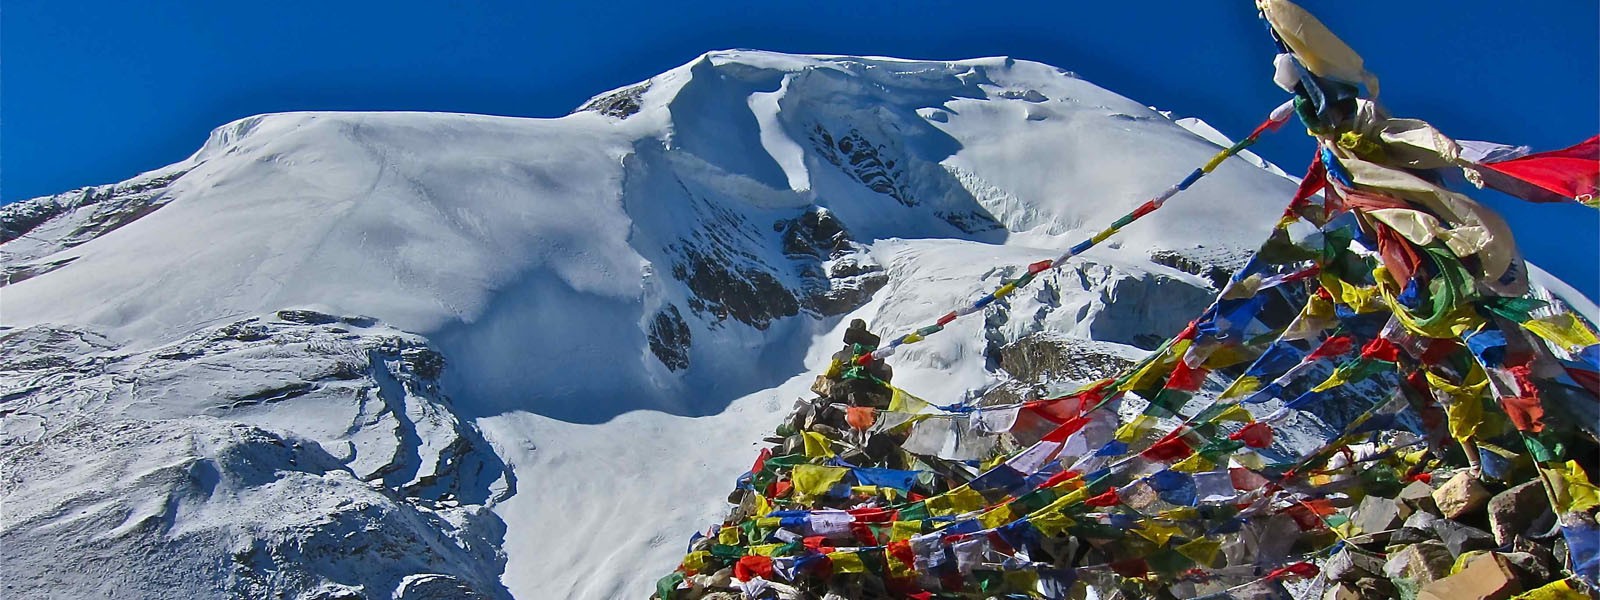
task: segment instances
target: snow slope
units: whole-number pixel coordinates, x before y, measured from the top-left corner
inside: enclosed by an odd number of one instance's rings
[[[189,160],[122,182],[0,208],[6,284],[0,291],[7,383],[0,399],[0,455],[5,457],[1,543],[8,590],[36,597],[252,597],[266,589],[294,598],[481,597],[641,598],[677,558],[689,534],[720,516],[722,495],[752,457],[751,447],[807,389],[851,316],[893,335],[923,324],[1105,225],[1185,175],[1219,149],[1204,123],[1183,124],[1051,66],[1005,58],[944,62],[723,51],[599,97],[562,119],[531,119],[423,113],[298,113],[257,116],[220,127]],[[1109,343],[1124,355],[1176,331],[1210,300],[1215,275],[1237,265],[1272,225],[1294,183],[1245,161],[1231,161],[1166,207],[1017,297],[895,357],[896,382],[941,403],[978,395],[1006,377],[998,349],[1037,332]],[[384,560],[325,566],[314,550],[363,539]],[[102,556],[130,583],[114,588],[59,568]],[[213,579],[170,585],[159,572],[228,563]],[[30,472],[110,451],[45,481]],[[173,564],[142,566],[134,557],[175,548]],[[285,509],[305,522],[279,522]]]

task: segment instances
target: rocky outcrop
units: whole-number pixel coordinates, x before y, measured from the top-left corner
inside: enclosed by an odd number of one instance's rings
[[[641,108],[641,96],[650,89],[649,81],[623,88],[597,96],[587,101],[572,112],[594,112],[619,119],[625,119],[637,113]]]
[[[0,273],[0,287],[41,275],[70,264],[76,257],[46,258],[60,251],[77,246],[124,226],[159,209],[169,201],[168,188],[189,171],[184,168],[167,170],[118,184],[89,187],[61,194],[0,206],[0,244],[5,244],[8,255]],[[26,243],[8,244],[19,240]],[[42,227],[51,231],[37,231]]]
[[[515,491],[515,478],[472,424],[457,416],[438,382],[448,361],[423,340],[361,319],[294,309],[198,332],[173,344],[132,352],[86,329],[42,326],[15,331],[0,338],[0,394],[5,398],[0,450],[7,517],[0,527],[0,544],[33,552],[6,554],[6,570],[49,572],[51,563],[101,556],[110,574],[102,598],[189,598],[220,592],[228,597],[272,597],[307,589],[306,598],[509,598],[501,583],[503,525],[487,508]],[[7,582],[9,594],[43,598],[76,589],[46,577]]]

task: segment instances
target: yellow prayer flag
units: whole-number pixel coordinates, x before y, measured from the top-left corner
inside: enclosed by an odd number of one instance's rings
[[[1156,423],[1156,419],[1147,415],[1140,414],[1131,421],[1119,427],[1114,435],[1114,440],[1127,444],[1131,444],[1145,435]]]
[[[1228,399],[1245,397],[1259,389],[1261,384],[1259,378],[1252,376],[1241,376],[1230,384],[1228,388],[1224,390],[1219,399]]]
[[[835,455],[831,449],[829,440],[821,433],[810,431],[803,432],[804,446],[804,453],[809,458],[829,458]]]
[[[887,410],[891,412],[916,413],[920,412],[930,404],[910,394],[899,388],[891,386],[892,393],[890,405]]]
[[[1589,596],[1575,590],[1564,578],[1525,593],[1513,597],[1513,600],[1588,600]]]
[[[1046,537],[1054,537],[1066,533],[1069,527],[1075,524],[1074,520],[1057,510],[1051,510],[1047,508],[1029,515],[1028,521]]]
[[[1157,546],[1165,546],[1172,536],[1179,535],[1183,533],[1181,529],[1175,525],[1152,520],[1142,523],[1142,528],[1133,530],[1139,535],[1157,544]]]
[[[736,546],[740,544],[741,538],[739,529],[736,527],[722,527],[719,532],[718,539],[718,544]]]
[[[836,551],[827,555],[831,562],[833,573],[861,573],[866,572],[866,567],[861,557],[857,552],[851,551]]]
[[[987,505],[987,500],[978,492],[967,486],[963,485],[950,491],[943,495],[949,502],[948,507],[956,514],[965,513],[981,509]]]
[[[1213,419],[1216,421],[1226,421],[1250,423],[1255,420],[1249,411],[1237,404],[1232,404]]]
[[[1573,352],[1592,345],[1600,344],[1600,338],[1575,316],[1570,313],[1564,312],[1559,314],[1532,320],[1522,323],[1524,328],[1566,351]]]
[[[780,527],[782,519],[777,517],[764,517],[756,519],[757,527],[768,529],[774,529]]]
[[[749,554],[764,556],[772,556],[775,551],[787,544],[780,543],[770,543],[768,544],[753,545],[749,547]]]
[[[1293,53],[1301,65],[1318,76],[1353,84],[1365,84],[1370,97],[1375,98],[1379,96],[1379,85],[1376,77],[1365,69],[1362,57],[1306,10],[1287,0],[1257,0],[1256,5],[1281,40]]]
[[[1328,378],[1311,389],[1311,392],[1322,392],[1346,384],[1349,380],[1350,370],[1343,368],[1336,368]]]
[[[1215,370],[1235,366],[1254,359],[1254,355],[1248,352],[1242,346],[1224,345],[1211,353],[1202,364],[1205,369]]]
[[[695,551],[687,554],[681,564],[685,571],[691,573],[695,573],[704,569],[710,556],[709,551]]]
[[[1001,504],[979,516],[979,521],[984,529],[993,529],[1014,521],[1016,517],[1008,504]]]
[[[1232,460],[1240,465],[1240,466],[1254,470],[1260,470],[1266,467],[1265,460],[1258,454],[1253,451],[1238,451],[1232,456]]]
[[[1163,519],[1170,521],[1184,521],[1198,519],[1200,514],[1198,509],[1193,507],[1178,507],[1161,512],[1158,516]]]
[[[1174,471],[1188,473],[1196,473],[1215,469],[1216,463],[1206,458],[1198,452],[1174,464],[1170,468]]]
[[[1038,585],[1039,579],[1037,570],[1033,569],[1010,569],[1004,571],[1004,578],[1008,589],[1017,590],[1027,590],[1031,591],[1036,589]]]
[[[1425,376],[1430,386],[1449,395],[1452,399],[1445,407],[1448,428],[1453,439],[1464,442],[1474,436],[1483,418],[1483,405],[1482,396],[1488,385],[1487,375],[1475,361],[1470,363],[1470,368],[1460,386],[1453,384],[1442,376],[1430,371],[1425,372]]]
[[[824,495],[835,485],[842,481],[850,470],[844,468],[802,464],[794,467],[791,475],[793,486],[802,499]]]
[[[1568,513],[1585,511],[1600,504],[1600,489],[1591,483],[1584,469],[1574,461],[1569,460],[1564,464],[1551,468],[1541,467],[1554,493],[1554,507],[1558,515],[1564,515]]]
[[[1162,379],[1169,375],[1179,358],[1186,354],[1193,340],[1185,339],[1171,344],[1164,353],[1157,358],[1150,360],[1123,384],[1119,389],[1124,391],[1149,388],[1160,384]]]
[[[1199,538],[1191,541],[1177,547],[1177,552],[1203,566],[1209,566],[1214,562],[1216,555],[1220,548],[1220,541],[1208,538]]]
[[[891,533],[891,541],[903,541],[908,540],[922,533],[922,521],[917,520],[915,521],[896,521],[892,522]]]
[[[759,493],[753,493],[754,516],[763,517],[772,511],[771,505],[765,496]]]

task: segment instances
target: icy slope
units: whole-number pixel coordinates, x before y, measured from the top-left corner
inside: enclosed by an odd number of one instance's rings
[[[97,595],[94,581],[51,568],[102,555],[130,564],[155,548],[181,548],[183,560],[241,565],[163,595],[152,570],[111,597],[250,597],[264,588],[292,597],[423,597],[456,588],[523,598],[640,596],[676,559],[688,534],[720,514],[720,495],[751,458],[750,447],[806,389],[852,315],[891,335],[922,325],[1117,218],[1205,161],[1218,145],[1148,108],[1047,65],[997,58],[946,63],[729,51],[709,54],[648,81],[600,95],[573,114],[556,120],[411,113],[302,113],[257,116],[221,127],[191,159],[128,181],[0,208],[6,283],[0,290],[7,388],[0,404],[6,499],[49,498],[37,512],[4,514],[0,539],[54,544],[37,556],[3,553],[11,588],[43,597]],[[1004,303],[895,358],[899,384],[944,403],[979,394],[1006,377],[1001,349],[1035,333],[1084,340],[1083,353],[1123,356],[1178,329],[1210,299],[1214,277],[1239,263],[1274,221],[1293,182],[1236,160],[1108,244]],[[309,549],[358,532],[390,561],[326,568]],[[84,452],[85,435],[125,456],[91,461],[48,484],[26,473]],[[143,464],[213,464],[223,456],[247,456],[220,468],[227,493],[199,493],[219,478],[184,466],[158,478]],[[284,489],[295,489],[297,526],[273,518]],[[148,495],[172,498],[166,508],[145,506]],[[241,563],[230,552],[267,548]],[[272,440],[303,449],[284,456]],[[130,535],[127,520],[152,523]],[[163,432],[152,441],[123,432]]]

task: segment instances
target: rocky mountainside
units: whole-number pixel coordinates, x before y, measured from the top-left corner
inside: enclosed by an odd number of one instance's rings
[[[719,491],[748,465],[752,446],[804,392],[850,317],[893,335],[927,323],[1123,214],[1204,161],[1223,139],[1198,120],[1179,121],[1050,66],[1005,58],[930,62],[727,51],[708,54],[648,81],[599,95],[565,118],[537,119],[414,113],[299,113],[256,116],[220,127],[193,157],[134,179],[0,207],[4,270],[0,397],[0,542],[7,596],[50,598],[600,598],[648,596],[655,578],[678,561],[686,535],[719,516]],[[1182,328],[1269,229],[1295,185],[1255,160],[1231,162],[1161,211],[1012,299],[895,358],[896,383],[942,402],[1094,378]]]

